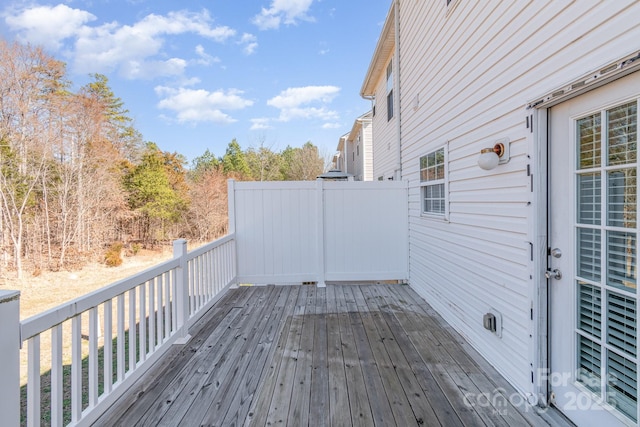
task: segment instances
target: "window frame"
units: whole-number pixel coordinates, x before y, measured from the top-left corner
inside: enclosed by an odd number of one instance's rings
[[[422,217],[448,221],[449,217],[449,197],[448,162],[448,143],[447,143],[419,157],[418,171],[419,175],[418,177],[420,190],[420,213]],[[437,156],[438,151],[442,151],[442,159],[443,173],[442,178],[430,179],[422,179],[422,171],[426,169],[422,167],[422,159],[431,156]],[[433,187],[443,185],[443,195],[442,199],[443,207],[443,212],[426,211],[426,197],[426,192],[428,188]],[[437,166],[441,163],[437,163],[433,166]]]

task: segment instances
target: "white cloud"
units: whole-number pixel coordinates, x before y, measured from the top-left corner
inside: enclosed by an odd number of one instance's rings
[[[236,30],[226,26],[214,26],[208,11],[194,12],[184,11],[170,12],[165,15],[150,14],[131,25],[124,25],[114,22],[91,26],[86,24],[97,19],[91,13],[63,5],[53,7],[43,6],[33,7],[5,14],[5,19],[10,29],[18,34],[22,41],[43,45],[51,49],[62,50],[64,41],[71,38],[74,42],[73,47],[69,46],[65,50],[70,56],[74,69],[77,73],[108,72],[118,72],[128,78],[150,78],[160,76],[175,76],[184,73],[187,63],[183,58],[170,58],[163,49],[167,37],[191,33],[221,43],[225,42],[236,35]],[[215,61],[214,57],[206,56],[203,49],[195,52],[200,61]]]
[[[314,21],[313,17],[309,16],[308,11],[314,0],[272,0],[271,6],[268,9],[262,8],[261,12],[251,20],[260,30],[278,29],[281,24],[290,25],[297,24],[299,20],[310,21]]]
[[[319,119],[325,121],[334,121],[338,119],[338,114],[334,111],[328,109],[325,105],[330,103],[340,91],[340,88],[335,86],[305,86],[307,87],[289,88],[282,92],[277,96],[267,101],[267,105],[280,109],[279,121],[286,122],[296,119]],[[313,106],[319,104],[319,107]]]
[[[243,51],[246,55],[250,55],[254,53],[258,46],[257,40],[256,36],[249,33],[244,33],[241,38],[238,44],[243,44],[244,46]]]
[[[158,108],[173,111],[178,122],[182,123],[189,122],[193,123],[202,122],[212,122],[220,124],[228,124],[237,121],[222,110],[239,110],[253,105],[253,101],[246,99],[242,97],[243,92],[235,89],[230,89],[226,91],[220,90],[210,92],[203,89],[191,89],[181,88],[177,89],[164,86],[158,86],[155,89],[157,95],[162,98],[158,104]]]
[[[21,41],[43,46],[47,48],[57,50],[61,48],[63,40],[76,35],[81,28],[87,23],[95,20],[96,18],[92,13],[78,9],[73,9],[63,4],[60,4],[54,7],[44,6],[38,6],[23,10],[13,15],[6,14],[5,21],[10,30],[17,32],[17,38]]]
[[[195,49],[195,53],[199,58],[196,62],[197,64],[202,65],[209,65],[212,63],[219,63],[220,59],[211,55],[207,53],[202,45],[197,45]]]
[[[128,79],[152,79],[159,76],[179,76],[183,75],[187,65],[185,60],[178,58],[172,58],[165,61],[141,61],[131,60],[121,66],[121,74]]]
[[[335,122],[331,123],[327,123],[323,124],[322,128],[325,129],[337,129],[342,127],[343,126],[339,123]]]
[[[305,86],[307,87],[289,88],[282,92],[277,96],[267,101],[268,105],[273,106],[280,109],[297,107],[301,105],[307,104],[318,101],[324,103],[331,102],[335,96],[339,93],[340,88],[335,86]]]
[[[266,130],[274,128],[270,124],[271,119],[267,118],[254,118],[256,119],[251,119],[252,125],[249,130]]]

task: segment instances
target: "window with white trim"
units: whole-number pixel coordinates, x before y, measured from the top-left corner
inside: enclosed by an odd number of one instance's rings
[[[443,147],[420,158],[420,179],[422,206],[422,213],[429,215],[445,216],[447,212],[446,157],[445,147]]]

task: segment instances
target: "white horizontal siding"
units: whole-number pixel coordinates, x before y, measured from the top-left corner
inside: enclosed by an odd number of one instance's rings
[[[640,1],[607,2],[542,0],[515,2],[502,1],[460,2],[448,14],[445,2],[421,2],[400,0],[400,39],[402,143],[402,177],[409,182],[410,282],[437,310],[519,389],[525,392],[532,391],[531,371],[534,355],[530,312],[535,286],[531,279],[531,224],[533,220],[531,177],[527,175],[527,166],[532,160],[532,135],[525,126],[526,106],[528,102],[602,65],[640,49]],[[423,217],[420,212],[419,157],[448,144],[449,214],[447,221]],[[503,137],[510,138],[511,161],[491,171],[483,171],[476,164],[479,151]],[[503,315],[503,335],[501,340],[482,328],[482,316],[491,306]],[[379,96],[378,115],[383,111],[380,104],[384,98]],[[376,138],[381,125],[375,121]],[[373,161],[377,170],[378,155]]]
[[[364,154],[363,159],[363,180],[368,181],[372,181],[374,178],[373,174],[372,133],[372,125],[370,121],[364,121],[361,132],[362,136],[362,149]]]
[[[383,74],[376,86],[376,101],[375,114],[372,119],[373,127],[372,134],[373,142],[372,146],[373,168],[373,179],[376,180],[380,177],[387,179],[393,177],[395,172],[399,165],[399,157],[397,138],[397,129],[398,111],[394,111],[394,116],[391,120],[387,120],[387,96],[386,73],[381,73]],[[397,90],[394,90],[394,96],[397,96]]]

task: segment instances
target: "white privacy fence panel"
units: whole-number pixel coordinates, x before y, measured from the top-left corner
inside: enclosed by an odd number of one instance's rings
[[[408,247],[407,182],[376,182],[324,181],[300,182],[229,182],[229,205],[230,229],[236,236],[237,282],[258,284],[311,282],[373,280],[406,280],[408,275]]]
[[[377,182],[325,182],[324,188],[325,280],[378,280],[407,279],[408,259],[408,236],[407,191],[406,182]]]

